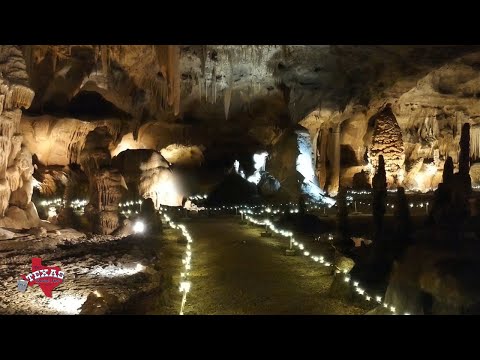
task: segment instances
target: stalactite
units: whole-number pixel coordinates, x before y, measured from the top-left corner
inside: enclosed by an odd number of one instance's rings
[[[11,107],[18,108],[23,107],[27,108],[30,107],[31,103],[33,100],[35,94],[33,90],[24,86],[18,85],[13,85],[12,88],[10,101],[11,103]]]
[[[200,58],[201,62],[201,69],[203,78],[205,78],[206,67],[207,53],[208,55],[207,49],[207,45],[202,45],[202,49]]]
[[[158,63],[160,68],[160,71],[162,75],[165,80],[167,79],[168,56],[168,45],[157,45],[155,47],[157,58]]]
[[[52,63],[53,73],[54,75],[56,71],[57,57],[57,48],[58,47],[54,46],[52,48]]]
[[[95,69],[95,73],[98,73],[98,60],[99,50],[97,45],[93,45],[94,57]]]
[[[224,105],[225,115],[225,119],[228,120],[228,117],[231,100],[232,94],[232,83],[230,83],[228,88],[225,90],[224,95]]]
[[[181,89],[180,63],[180,50],[178,46],[174,46],[174,50],[175,65],[173,70],[171,71],[174,71],[174,77],[175,81],[174,86],[174,115],[177,116],[180,112]]]
[[[212,79],[211,83],[212,89],[211,88],[212,94],[212,104],[216,102],[216,67],[214,64],[212,72]]]
[[[32,72],[33,66],[33,56],[32,51],[33,53],[32,47],[34,46],[30,45],[25,45],[24,48],[24,56],[27,72],[29,74],[33,73]],[[0,113],[1,115],[1,111]]]
[[[282,48],[283,60],[286,60],[288,56],[288,52],[287,45],[282,45]]]
[[[101,45],[101,52],[102,68],[102,72],[105,74],[103,75],[107,75],[108,71],[108,45]]]
[[[206,76],[205,78],[205,101],[207,104],[208,100],[208,82]]]
[[[197,80],[198,92],[198,97],[200,100],[201,103],[202,99],[202,79],[198,78],[198,77],[197,75],[196,82]]]
[[[480,158],[480,126],[476,125],[471,127],[470,132],[470,154],[473,160]]]

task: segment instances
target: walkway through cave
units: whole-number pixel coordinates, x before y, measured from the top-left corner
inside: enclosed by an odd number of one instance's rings
[[[191,278],[192,286],[185,309],[185,315],[229,314],[234,315],[315,314],[362,314],[366,311],[328,296],[328,291],[333,277],[324,269],[300,256],[288,257],[284,255],[285,241],[278,238],[261,238],[259,228],[239,225],[238,219],[228,218],[195,219],[186,224],[194,240]]]

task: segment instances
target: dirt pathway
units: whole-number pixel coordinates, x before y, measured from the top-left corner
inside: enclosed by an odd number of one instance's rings
[[[288,257],[284,255],[286,239],[260,237],[260,229],[249,226],[239,226],[238,219],[226,218],[224,219],[199,219],[185,223],[194,239],[192,263],[192,288],[188,296],[185,314],[338,314],[362,314],[366,311],[328,296],[327,292],[333,278],[324,268],[302,256]]]

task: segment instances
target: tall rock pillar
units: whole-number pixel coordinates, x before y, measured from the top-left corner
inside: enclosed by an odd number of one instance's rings
[[[34,92],[30,89],[26,67],[22,52],[17,46],[7,45],[0,45],[0,52],[0,226],[15,228],[30,228],[38,225],[40,221],[35,206],[31,201],[33,190],[33,172],[32,157],[30,153],[22,144],[23,138],[20,131],[20,121],[22,114],[21,108],[29,108],[34,97]]]

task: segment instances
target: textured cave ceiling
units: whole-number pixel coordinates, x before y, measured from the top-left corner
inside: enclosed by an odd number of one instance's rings
[[[354,174],[364,168],[367,148],[371,146],[373,129],[369,120],[386,104],[390,103],[402,133],[406,170],[406,180],[412,187],[431,188],[436,181],[430,179],[420,185],[415,173],[408,178],[408,172],[434,161],[440,171],[446,156],[451,156],[457,162],[460,127],[465,120],[475,126],[480,118],[480,46],[376,45],[263,45],[36,45],[22,47],[28,75],[16,81],[30,84],[35,96],[29,109],[24,112],[22,126],[24,141],[44,165],[65,165],[72,161],[77,162],[84,138],[88,132],[99,126],[106,126],[113,140],[110,151],[115,155],[126,149],[153,149],[159,151],[173,144],[195,146],[204,152],[206,163],[215,167],[229,166],[236,158],[247,164],[253,152],[271,150],[286,131],[299,124],[308,129],[318,156],[322,129],[331,130],[340,124],[341,163],[340,183],[350,184]],[[327,154],[325,172],[332,160]],[[15,71],[10,71],[4,78],[16,76]]]
[[[180,113],[175,117],[172,108],[163,109],[161,104],[162,70],[158,46],[146,45],[74,46],[38,46],[23,46],[31,85],[36,94],[29,112],[36,113],[70,114],[85,94],[96,93],[116,107],[112,112],[143,121],[153,120],[204,121],[225,120],[224,98],[231,91],[229,117],[232,122],[254,118],[256,122],[275,122],[282,126],[297,122],[317,108],[343,112],[350,107],[361,106],[369,107],[377,102],[393,101],[414,88],[419,80],[448,63],[451,67],[435,77],[430,84],[439,95],[456,95],[460,97],[475,97],[478,85],[479,47],[473,46],[314,46],[263,46],[251,45],[179,46],[178,76],[180,81]],[[93,108],[91,116],[96,115]]]

